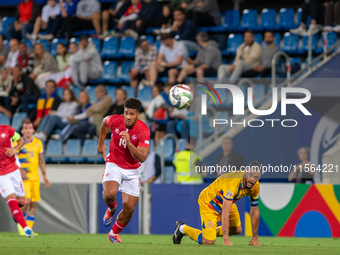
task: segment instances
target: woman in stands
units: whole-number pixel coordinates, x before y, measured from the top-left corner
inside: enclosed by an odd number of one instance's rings
[[[69,138],[75,128],[80,124],[87,121],[87,119],[82,120],[78,123],[70,123],[70,122],[69,118],[67,118],[69,122],[63,129],[59,134],[55,134],[51,135],[51,138],[57,140],[61,140],[64,142]],[[74,115],[80,114],[87,110],[91,105],[90,103],[90,99],[88,94],[86,91],[82,91],[79,93],[78,106]]]
[[[69,89],[65,89],[63,93],[63,100],[56,111],[50,110],[48,116],[44,117],[36,132],[34,136],[42,140],[42,141],[46,141],[49,136],[53,131],[54,129],[59,128],[64,128],[68,123],[67,116],[74,115],[76,111],[78,104],[73,91]]]

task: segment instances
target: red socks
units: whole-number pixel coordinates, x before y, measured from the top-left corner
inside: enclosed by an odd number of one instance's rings
[[[23,214],[20,209],[17,200],[14,198],[12,198],[7,201],[7,203],[8,205],[14,218],[21,226],[23,228],[27,227],[27,225],[24,218]]]
[[[120,224],[117,220],[116,220],[113,226],[112,225],[112,230],[113,234],[118,234],[127,226],[125,225]]]
[[[111,204],[107,204],[108,207],[110,208],[111,212],[116,209],[117,203],[116,201],[112,202]]]

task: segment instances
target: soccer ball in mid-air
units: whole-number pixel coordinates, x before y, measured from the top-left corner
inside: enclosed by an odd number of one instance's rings
[[[189,86],[182,84],[178,84],[174,86],[173,86],[170,91],[169,94],[169,99],[171,103],[174,107],[178,109],[182,109],[188,107],[193,99],[193,94],[191,91]]]

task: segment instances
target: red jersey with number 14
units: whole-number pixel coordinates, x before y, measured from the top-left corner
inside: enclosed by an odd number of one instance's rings
[[[7,125],[0,125],[0,176],[8,174],[18,169],[19,168],[16,164],[16,154],[15,156],[9,157],[5,154],[6,152],[6,148],[12,148],[12,143],[11,136],[12,138],[15,134],[15,130],[11,127]]]
[[[141,163],[133,157],[123,138],[120,134],[123,131],[127,131],[130,136],[130,140],[132,144],[136,147],[140,146],[145,147],[149,147],[150,143],[150,130],[144,122],[137,120],[136,124],[130,129],[127,129],[125,125],[124,116],[122,115],[111,115],[106,118],[106,123],[112,131],[111,141],[110,143],[109,154],[107,155],[106,162],[111,162],[124,169],[136,169],[140,167]]]

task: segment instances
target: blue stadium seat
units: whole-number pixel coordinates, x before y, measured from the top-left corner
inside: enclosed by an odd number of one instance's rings
[[[175,143],[173,139],[169,138],[164,141],[164,156],[165,162],[172,162],[174,153],[175,153]],[[161,155],[161,149],[160,142],[157,148],[157,152],[156,152],[160,157]]]
[[[27,39],[23,39],[25,40],[22,40],[22,42],[26,43],[27,47],[31,49],[33,49],[33,45],[31,41]]]
[[[122,86],[122,90],[123,89],[125,90],[127,94],[127,98],[134,97],[135,97],[135,91],[133,87],[127,86]]]
[[[327,39],[328,43],[327,48],[328,49],[335,45],[337,42],[337,33],[335,32],[327,32]],[[322,33],[321,42],[321,48],[323,48],[324,38],[323,34]]]
[[[68,161],[73,163],[80,162],[84,162],[85,160],[84,158],[80,158],[70,157],[73,156],[80,156],[81,152],[81,141],[78,139],[70,139],[68,140],[67,140],[64,154],[68,159]]]
[[[280,48],[281,46],[281,34],[279,33],[275,33],[274,35],[275,39],[274,40],[274,44]]]
[[[40,39],[35,42],[41,44],[42,44],[45,50],[45,51],[50,52],[50,46],[47,40],[43,39]]]
[[[109,153],[109,149],[111,140],[110,139],[106,139],[105,138],[104,143],[106,147],[105,153],[106,157]]]
[[[291,29],[296,27],[294,20],[294,10],[291,8],[281,8],[279,12],[279,24],[278,24],[282,29],[287,30]]]
[[[121,40],[120,46],[119,53],[121,53],[124,57],[131,58],[135,56],[135,47],[136,47],[135,43],[135,39],[132,37],[123,37]]]
[[[283,41],[283,45],[281,49],[283,51],[289,54],[297,54],[299,50],[298,48],[299,40],[299,36],[295,34],[292,34],[288,32],[287,31],[284,35]]]
[[[265,91],[265,86],[262,84],[256,84],[255,83],[253,92],[254,94],[254,103],[256,103],[260,101],[265,95],[266,94]]]
[[[299,50],[300,55],[301,54],[305,54],[304,53],[308,52],[309,46],[309,37],[308,35],[304,35],[302,38],[302,44]],[[318,34],[314,34],[312,37],[312,51],[315,52],[317,50],[318,46]]]
[[[121,82],[121,79],[117,77],[117,75],[118,63],[115,61],[105,61],[104,64],[104,69],[103,76],[102,78],[106,81],[104,82],[111,83],[117,83]]]
[[[138,89],[138,98],[142,103],[145,102],[150,102],[152,99],[153,98],[152,93],[152,89],[153,88],[149,87],[144,86],[142,89]]]
[[[23,113],[16,113],[13,115],[12,124],[11,126],[17,131],[21,131],[18,129],[20,129],[22,125],[22,121],[27,117],[27,113],[21,112]]]
[[[121,73],[120,78],[121,78],[123,82],[128,83],[130,82],[130,79],[129,72],[132,68],[134,65],[134,61],[123,61],[121,68]]]
[[[62,38],[56,38],[52,40],[51,48],[51,52],[50,52],[52,56],[56,56],[56,47],[58,43],[64,43],[62,44],[67,45],[66,39]]]
[[[79,98],[79,93],[81,92],[80,88],[79,88],[75,86],[74,87],[73,85],[72,90],[74,94],[77,99]]]
[[[88,40],[94,44],[98,52],[101,52],[101,40],[97,38],[89,38]]]
[[[222,55],[236,55],[237,48],[243,43],[243,38],[242,34],[231,34],[228,36],[227,49],[222,51]]]
[[[228,12],[227,10],[225,14],[221,19],[221,24],[217,26],[210,27],[210,31],[213,32],[226,32],[228,28],[228,24],[226,23],[233,17],[229,16],[233,14],[228,13]]]
[[[254,33],[254,38],[255,42],[256,42],[262,46],[262,42],[263,38],[262,39],[262,34],[258,33]]]
[[[160,36],[157,36],[156,41],[156,47],[158,51],[161,45]]]
[[[145,39],[148,40],[149,44],[152,45],[154,44],[154,37],[151,35],[143,35],[139,38],[141,39]]]
[[[107,95],[111,97],[112,101],[115,101],[115,95],[117,88],[113,86],[107,86]]]
[[[274,9],[268,9],[266,8],[262,10],[261,14],[261,18],[260,27],[265,30],[270,31],[275,31],[280,29],[280,27],[276,22],[276,10]]]
[[[14,23],[15,18],[13,17],[3,17],[2,20],[1,33],[5,38],[6,34],[6,30],[7,26],[13,23]]]
[[[173,184],[174,182],[174,176],[175,170],[173,166],[165,166],[164,172],[165,176],[164,175],[165,179],[164,177],[165,180],[164,180],[166,184]]]
[[[101,53],[101,57],[104,58],[119,58],[123,55],[122,54],[118,52],[119,42],[118,38],[116,37],[108,37],[104,39],[104,41]]]
[[[69,43],[76,43],[78,45],[80,41],[80,38],[78,37],[74,37],[70,39]],[[89,40],[91,39],[93,38],[89,38]]]
[[[95,93],[95,88],[97,87],[93,86],[87,86],[85,89],[85,90],[89,95],[91,104],[93,104],[96,100],[97,99]]]
[[[297,63],[300,67],[301,69],[302,61],[300,57],[291,57],[289,58],[290,60],[291,66],[293,63]]]
[[[187,139],[183,138],[182,138],[178,140],[179,147],[179,151],[182,151],[186,149],[186,143]]]
[[[162,28],[159,27],[150,27],[146,29],[145,34],[153,34],[153,31],[157,29],[158,30]]]
[[[5,115],[6,114],[1,113],[0,116],[0,125],[10,125],[10,118]]]
[[[210,40],[215,40],[218,44],[219,48],[221,51],[226,49],[227,45],[227,36],[223,34],[215,34],[210,37]]]
[[[55,163],[60,162],[66,162],[66,158],[55,158],[52,156],[59,156],[63,155],[63,148],[62,141],[58,140],[50,140],[47,145],[46,156],[50,158],[51,162]]]
[[[245,29],[250,30],[257,31],[261,30],[261,27],[258,26],[257,19],[257,10],[251,9],[245,9],[242,14],[242,16],[241,23],[239,28],[241,31]]]
[[[86,139],[83,145],[83,150],[81,154],[86,159],[88,163],[101,162],[105,161],[103,159],[98,157],[99,155],[98,151],[97,150],[98,141],[93,139]]]
[[[64,88],[60,87],[58,87],[57,90],[57,95],[61,98],[59,99],[63,99],[63,94]]]

